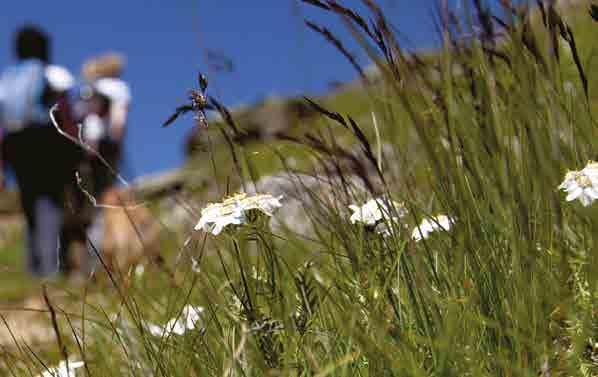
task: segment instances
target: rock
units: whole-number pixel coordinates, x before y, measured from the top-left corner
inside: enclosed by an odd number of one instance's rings
[[[342,179],[338,176],[332,176],[285,173],[278,174],[264,177],[257,182],[247,190],[249,194],[260,193],[268,193],[275,196],[284,195],[282,200],[283,206],[275,214],[272,221],[272,229],[288,230],[294,233],[304,235],[314,234],[314,225],[310,218],[321,216],[323,211],[327,211],[333,208],[336,212],[349,218],[350,212],[347,206],[358,199],[370,196],[362,179],[356,175],[349,175]]]
[[[296,124],[319,114],[301,98],[284,100],[275,97],[271,97],[250,107],[243,107],[231,110],[231,114],[241,134],[236,137],[234,141],[241,144],[256,140],[268,140],[273,138],[288,131]],[[205,138],[205,130],[194,127],[190,132],[185,143],[185,150],[188,157],[196,152],[207,151],[208,149]],[[220,118],[214,118],[213,122],[224,121]]]

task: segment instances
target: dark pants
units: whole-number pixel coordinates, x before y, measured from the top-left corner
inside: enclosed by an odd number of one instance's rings
[[[97,157],[91,157],[89,161],[91,183],[92,185],[92,194],[99,202],[103,202],[103,195],[114,185],[116,178],[114,173]],[[96,251],[101,251],[103,247],[104,229],[104,210],[100,208],[96,208],[90,225],[87,232],[89,254],[94,255]],[[114,171],[118,171],[118,167],[121,155],[121,144],[106,138],[100,141],[98,147],[98,152],[105,160]],[[90,264],[92,271],[97,261],[94,257]]]
[[[82,256],[77,267],[80,273],[92,274],[98,264],[96,253],[101,253],[104,234],[104,222],[103,209],[99,207],[94,207],[89,197],[77,188],[69,192],[67,203],[71,204],[67,210],[67,217],[64,229],[63,241],[69,243],[73,241],[87,245],[88,255]],[[107,190],[113,186],[115,181],[115,175],[99,158],[87,153],[77,168],[82,181],[82,188],[99,203],[103,203],[103,197]],[[97,151],[106,161],[112,169],[117,170],[120,157],[120,144],[105,138],[98,143]],[[62,258],[65,270],[70,271],[69,259],[65,254]]]
[[[96,157],[92,157],[90,161],[93,189],[93,195],[100,201],[103,194],[114,185],[116,178],[113,172],[101,161]],[[118,167],[121,155],[121,147],[119,143],[112,141],[106,138],[100,141],[98,147],[98,152],[106,161],[114,171],[118,171]]]
[[[9,134],[4,137],[2,144],[3,159],[14,172],[20,192],[22,208],[26,219],[27,233],[28,268],[35,276],[49,276],[55,274],[59,271],[61,250],[68,247],[62,239],[64,218],[65,190],[74,184],[74,175],[82,154],[79,148],[59,134],[51,125],[36,127],[29,127],[21,131]]]

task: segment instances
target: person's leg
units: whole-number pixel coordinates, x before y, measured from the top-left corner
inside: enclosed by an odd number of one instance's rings
[[[26,220],[26,241],[27,255],[26,260],[27,268],[34,276],[44,277],[53,275],[58,272],[58,256],[60,245],[60,231],[63,219],[62,209],[59,203],[49,195],[38,192],[28,181],[25,172],[25,178],[22,173],[17,175],[17,182],[19,186],[21,194],[21,202]]]
[[[61,136],[49,127],[45,128],[30,127],[20,132],[10,135],[6,139],[4,145],[7,149],[7,159],[15,173],[21,196],[22,207],[27,221],[27,239],[28,267],[33,274],[42,277],[54,275],[59,272],[59,249],[68,246],[60,242],[60,236],[62,231],[64,212],[64,191],[66,179],[72,179],[72,172],[68,164],[70,160],[65,159],[62,151]]]
[[[33,196],[30,201],[32,205],[34,227],[32,229],[32,253],[39,262],[39,266],[36,272],[39,276],[48,277],[60,273],[60,256],[69,245],[60,239],[63,233],[64,215],[65,180],[68,174],[64,167],[66,162],[63,156],[60,143],[61,137],[51,127],[29,128],[23,151],[19,157],[23,160],[24,172],[26,176],[23,180],[25,184],[24,190],[33,191]]]
[[[31,179],[30,167],[22,157],[23,151],[27,146],[27,134],[23,132],[5,135],[2,147],[2,156],[4,161],[13,171],[15,175],[17,185],[19,189],[21,205],[25,219],[26,226],[25,233],[25,246],[26,250],[25,263],[27,270],[33,275],[40,275],[41,262],[36,247],[36,223],[35,210],[36,186]]]
[[[81,249],[85,247],[86,241],[86,232],[91,220],[89,213],[89,200],[84,195],[80,189],[73,184],[68,184],[65,190],[65,204],[63,225],[61,233],[61,237],[62,245],[60,259],[61,270],[66,274],[71,274],[85,271],[85,264],[86,252],[83,254]]]
[[[118,166],[120,158],[120,145],[107,139],[103,139],[99,144],[98,151],[111,168],[108,168],[100,159],[93,157],[90,161],[90,167],[93,184],[92,194],[99,203],[103,203],[105,199],[105,195],[109,189],[113,186],[116,179],[115,175],[111,170],[118,171]],[[105,221],[104,210],[96,207],[95,211],[93,221],[88,231],[88,239],[87,244],[90,257],[90,265],[92,269],[96,268],[98,264],[98,253],[101,255],[104,246],[103,242],[105,234]]]
[[[92,159],[92,167],[94,183],[94,190],[93,194],[100,203],[102,201],[102,197],[109,188],[113,186],[116,180],[116,176],[111,170],[111,169],[118,173],[120,160],[120,145],[108,139],[102,139],[99,144],[98,150],[100,154],[110,166],[110,169],[101,161],[97,158]]]
[[[61,246],[60,236],[63,222],[63,211],[59,203],[49,196],[41,195],[34,201],[34,214],[36,221],[36,225],[33,230],[33,235],[34,245],[33,250],[39,261],[39,265],[38,274],[45,277],[54,275],[58,273],[60,268],[59,263],[59,257]]]
[[[78,169],[82,158],[82,152],[79,147],[57,133],[51,128],[44,130],[46,143],[52,154],[50,161],[52,176],[48,178],[44,184],[50,203],[56,210],[59,226],[55,220],[45,220],[57,227],[60,241],[60,247],[58,251],[57,262],[62,272],[68,274],[74,272],[72,250],[73,244],[78,241],[84,242],[86,222],[83,209],[84,197],[75,183],[75,173]]]
[[[26,222],[25,237],[26,256],[25,259],[26,268],[32,275],[40,275],[41,262],[35,246],[36,241],[35,231],[36,227],[34,205],[34,196],[21,189],[21,203]]]

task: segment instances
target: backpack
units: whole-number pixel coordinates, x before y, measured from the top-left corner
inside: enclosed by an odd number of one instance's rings
[[[40,61],[32,59],[23,61],[18,64],[6,69],[0,77],[0,128],[6,132],[10,133],[19,131],[25,128],[37,125],[44,125],[49,123],[49,109],[44,104],[43,98],[47,85],[47,81],[45,73],[45,65]]]

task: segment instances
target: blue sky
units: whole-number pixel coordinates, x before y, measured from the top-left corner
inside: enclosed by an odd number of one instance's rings
[[[159,127],[176,106],[186,101],[186,91],[196,85],[196,73],[201,69],[208,74],[211,93],[230,106],[243,103],[251,103],[270,95],[322,94],[331,82],[352,80],[355,76],[351,67],[327,42],[304,26],[303,19],[308,18],[327,25],[343,39],[353,52],[359,51],[338,19],[295,0],[226,1],[222,0],[104,0],[95,2],[58,0],[50,2],[35,0],[7,1],[0,14],[0,68],[12,62],[12,32],[23,22],[39,23],[53,38],[53,61],[70,69],[74,74],[79,75],[81,64],[88,57],[109,51],[120,52],[128,58],[124,77],[132,88],[133,96],[123,174],[129,178],[181,166],[183,139],[193,126],[191,116],[183,118],[166,130]],[[403,41],[412,47],[427,48],[435,45],[437,40],[432,17],[435,0],[380,0],[392,22],[403,35]],[[207,51],[216,51],[232,59],[235,67],[232,73],[209,72],[205,58]],[[347,0],[346,5],[359,5],[359,0]],[[358,55],[361,63],[368,63],[364,56]]]

